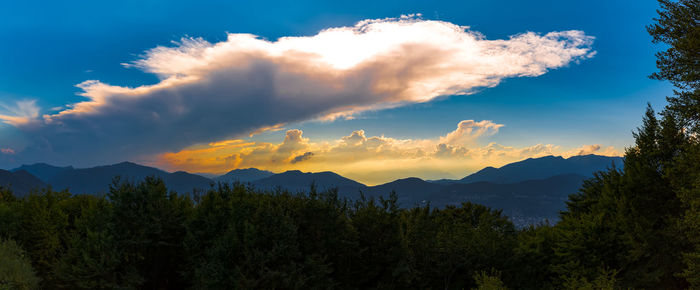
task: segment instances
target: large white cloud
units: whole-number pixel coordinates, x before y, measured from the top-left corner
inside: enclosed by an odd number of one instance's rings
[[[36,144],[23,154],[38,160],[71,163],[87,160],[93,163],[115,161],[161,152],[178,150],[190,145],[249,134],[263,128],[275,128],[284,123],[313,119],[330,119],[354,114],[366,110],[399,106],[404,104],[429,101],[439,96],[468,94],[477,88],[496,86],[503,78],[541,75],[552,69],[594,56],[591,47],[593,38],[575,30],[540,34],[528,32],[500,40],[488,40],[484,36],[465,27],[446,22],[425,20],[414,17],[362,21],[353,26],[326,29],[313,36],[286,37],[271,41],[249,34],[229,34],[226,41],[211,43],[199,38],[184,38],[173,47],[159,47],[146,51],[142,58],[126,65],[156,74],[161,80],[156,84],[132,88],[115,86],[92,80],[79,84],[88,100],[73,104],[61,112],[44,116],[39,125],[30,121],[34,115],[14,116],[0,115],[1,119],[26,131]]]

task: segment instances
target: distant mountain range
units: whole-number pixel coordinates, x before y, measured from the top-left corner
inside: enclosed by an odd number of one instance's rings
[[[466,183],[484,181],[496,183],[511,183],[535,179],[543,179],[554,176],[564,174],[576,174],[586,176],[591,176],[592,172],[599,171],[606,168],[614,166],[621,169],[623,165],[623,157],[611,157],[595,155],[583,155],[581,156],[574,156],[567,159],[559,156],[549,156],[538,158],[531,158],[521,161],[509,164],[499,168],[487,167],[475,173],[462,178],[459,182]]]
[[[438,207],[470,201],[501,209],[508,215],[526,224],[544,219],[556,220],[558,211],[564,209],[565,201],[569,194],[576,193],[583,180],[592,176],[594,172],[613,167],[622,168],[623,158],[589,155],[566,158],[550,156],[538,158],[532,158],[509,164],[499,168],[488,167],[458,180],[447,179],[428,181],[413,177],[401,179],[375,186],[368,186],[331,172],[306,173],[296,170],[276,174],[272,172],[252,168],[236,169],[218,177],[210,178],[181,171],[170,173],[159,169],[126,162],[110,165],[79,169],[71,167],[59,167],[41,163],[25,165],[10,171],[0,170],[0,185],[8,186],[19,196],[25,195],[32,190],[50,185],[57,190],[67,189],[76,194],[106,194],[113,178],[119,176],[130,181],[138,181],[148,176],[161,177],[169,188],[179,193],[190,193],[194,190],[206,190],[216,182],[239,182],[252,184],[256,188],[264,190],[284,189],[295,192],[307,192],[312,184],[320,191],[337,187],[340,196],[352,199],[358,198],[361,192],[368,197],[388,196],[390,192],[395,191],[403,208],[429,203]]]
[[[181,171],[170,173],[156,168],[144,166],[129,162],[123,162],[117,164],[80,169],[76,169],[72,167],[58,167],[42,163],[30,165],[23,165],[20,167],[12,170],[13,172],[24,171],[28,172],[36,176],[45,183],[50,185],[56,190],[70,189],[68,190],[75,194],[103,194],[107,193],[114,177],[119,176],[124,180],[133,181],[139,181],[148,176],[156,176],[162,178],[169,189],[182,193],[188,193],[193,191],[193,189],[208,189],[213,180],[197,175],[191,174]]]

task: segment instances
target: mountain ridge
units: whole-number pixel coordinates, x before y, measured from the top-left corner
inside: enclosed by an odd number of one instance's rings
[[[0,186],[8,188],[13,192],[16,196],[21,197],[25,196],[34,190],[38,190],[46,187],[47,185],[41,180],[25,170],[9,171],[0,169]]]
[[[62,167],[55,166],[44,163],[38,163],[30,165],[23,165],[12,170],[13,172],[22,171],[33,172],[43,177],[39,179],[46,185],[51,185],[54,189],[59,190],[67,189],[75,194],[106,194],[109,190],[109,186],[115,177],[119,176],[125,181],[135,182],[143,179],[148,176],[156,176],[162,178],[170,190],[174,190],[180,193],[188,193],[197,190],[204,190],[208,188],[212,182],[210,179],[182,171],[170,173],[157,168],[146,166],[131,162],[126,161],[114,164],[97,166],[86,168],[73,168],[72,166]]]
[[[495,183],[511,183],[534,179],[540,179],[563,174],[577,174],[590,177],[593,173],[613,166],[621,168],[624,165],[622,157],[611,157],[591,154],[587,155],[572,156],[568,158],[564,158],[560,156],[548,156],[537,158],[530,158],[516,162],[510,163],[499,168],[491,167],[486,167],[459,180],[462,183],[468,183],[480,181],[487,181]]]
[[[268,171],[255,168],[248,168],[244,169],[235,169],[230,171],[223,175],[217,176],[211,179],[216,181],[229,182],[250,182],[265,178],[274,175],[275,173]]]
[[[68,189],[75,194],[106,194],[113,178],[118,175],[127,181],[136,182],[150,175],[162,178],[168,188],[182,194],[206,190],[216,182],[239,182],[248,183],[260,190],[287,190],[291,192],[308,192],[313,184],[318,191],[337,189],[340,198],[358,199],[362,194],[368,197],[386,197],[393,191],[397,193],[398,202],[401,207],[410,207],[429,203],[438,208],[463,202],[474,202],[501,209],[512,218],[534,219],[538,221],[545,219],[555,220],[559,210],[564,209],[566,198],[577,191],[585,179],[591,177],[595,171],[603,170],[610,166],[622,166],[623,158],[590,155],[567,158],[549,156],[538,158],[531,158],[505,165],[499,168],[486,167],[459,180],[444,179],[428,181],[415,177],[408,177],[373,186],[368,186],[330,171],[316,172],[306,172],[291,170],[276,174],[271,172],[252,168],[232,170],[225,174],[211,178],[180,171],[170,173],[157,168],[126,162],[87,168],[60,167],[42,163],[24,165],[0,175],[0,186],[4,178],[24,181],[4,182],[5,186],[13,183],[19,196],[24,195],[33,189],[50,185],[57,190]]]

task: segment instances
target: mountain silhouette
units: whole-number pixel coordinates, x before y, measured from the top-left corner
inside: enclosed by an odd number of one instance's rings
[[[242,183],[250,182],[262,179],[274,175],[274,173],[269,171],[261,170],[254,168],[249,168],[245,169],[236,169],[232,170],[225,174],[214,178],[215,181],[226,182],[230,183],[233,182],[244,182]]]
[[[620,169],[623,165],[623,157],[611,157],[595,155],[583,155],[581,156],[574,156],[566,159],[559,156],[549,156],[537,158],[530,158],[522,161],[511,163],[499,168],[487,167],[475,173],[462,178],[459,182],[464,183],[470,183],[482,181],[497,183],[513,183],[528,180],[543,179],[554,176],[566,174],[575,174],[590,177],[597,171],[605,170],[613,165]]]
[[[30,173],[24,170],[10,171],[0,169],[0,186],[8,188],[12,191],[15,196],[22,197],[28,194],[33,190],[37,190],[46,187],[46,184],[36,177]]]
[[[486,205],[496,209],[500,209],[514,221],[519,226],[540,222],[546,219],[553,221],[558,219],[558,211],[565,209],[565,202],[570,194],[575,194],[587,177],[576,174],[564,174],[537,180],[529,180],[513,183],[496,183],[483,181],[470,183],[457,183],[443,184],[424,181],[418,178],[410,178],[397,180],[386,184],[370,187],[365,190],[368,196],[376,197],[381,196],[386,197],[393,191],[397,192],[399,205],[403,207],[411,207],[428,203],[435,207],[442,208],[448,205],[457,205],[463,202],[471,202]]]
[[[319,191],[328,189],[337,188],[341,196],[346,197],[358,197],[360,190],[365,189],[365,185],[332,172],[305,173],[298,170],[292,170],[270,176],[253,182],[253,184],[262,189],[273,189],[278,187],[293,191],[308,191],[313,183]]]
[[[63,171],[75,169],[72,166],[62,167],[55,166],[44,163],[37,163],[30,165],[23,165],[17,168],[10,170],[14,172],[22,170],[26,171],[43,181],[44,183],[48,183],[50,179],[57,175],[59,173]]]
[[[149,176],[161,177],[170,190],[174,190],[180,193],[188,193],[193,192],[193,189],[203,190],[209,188],[212,181],[204,177],[180,171],[179,172],[171,173],[155,168],[141,165],[130,162],[123,162],[117,164],[78,169],[71,167],[58,167],[42,163],[30,165],[24,165],[14,170],[27,169],[36,172],[45,178],[44,183],[50,184],[55,190],[69,189],[70,192],[76,194],[106,194],[109,190],[109,186],[117,175],[123,181],[138,182]]]
[[[366,197],[388,197],[392,191],[396,192],[400,207],[411,207],[429,203],[437,208],[469,201],[501,209],[519,225],[531,224],[545,219],[556,220],[560,210],[564,209],[568,195],[576,193],[584,180],[596,172],[613,166],[622,167],[623,158],[591,155],[566,158],[550,156],[529,159],[509,164],[499,168],[487,167],[460,180],[443,180],[427,181],[413,177],[401,179],[375,186],[368,186],[332,172],[311,173],[294,170],[277,174],[253,168],[232,170],[226,174],[211,179],[182,171],[171,173],[155,168],[128,162],[89,168],[58,167],[43,163],[24,165],[11,171],[0,171],[0,185],[9,186],[19,197],[35,189],[50,185],[56,190],[68,189],[75,194],[106,194],[114,176],[121,176],[122,180],[137,182],[150,175],[162,178],[170,190],[183,194],[206,189],[215,181],[230,182],[248,182],[260,190],[288,190],[292,192],[308,192],[313,183],[318,191],[337,189],[340,197],[358,199],[361,191]]]
[[[407,207],[422,203],[422,202],[430,199],[433,194],[445,188],[445,185],[428,182],[416,177],[409,177],[411,178],[399,179],[385,184],[369,187],[363,192],[369,197],[377,197],[381,196],[386,197],[393,191],[396,192],[399,198],[399,204]]]

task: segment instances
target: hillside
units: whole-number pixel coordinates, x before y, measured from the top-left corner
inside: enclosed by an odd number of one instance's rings
[[[358,197],[360,190],[366,189],[365,185],[332,172],[305,173],[298,170],[293,170],[270,176],[252,183],[262,189],[274,189],[278,187],[285,188],[291,191],[308,191],[313,183],[318,190],[322,190],[334,188],[338,188],[340,195],[344,197]]]
[[[33,190],[37,190],[46,187],[46,184],[39,179],[28,172],[24,170],[10,171],[0,169],[0,186],[10,188],[15,196],[22,197],[28,194]]]
[[[75,169],[72,166],[62,167],[55,166],[44,163],[37,163],[30,165],[23,165],[17,168],[10,170],[14,172],[23,170],[31,174],[46,183],[52,178],[58,174],[63,171],[71,170]]]
[[[582,156],[574,156],[566,159],[559,156],[549,156],[537,158],[531,158],[521,161],[508,164],[499,168],[487,167],[475,173],[462,178],[459,182],[464,183],[470,183],[482,181],[497,183],[511,183],[530,180],[542,179],[558,175],[567,174],[575,174],[587,177],[592,176],[594,172],[604,170],[613,165],[618,168],[623,168],[623,157],[611,157],[595,155],[584,155]]]
[[[170,173],[156,168],[144,166],[129,162],[124,162],[116,164],[78,169],[71,167],[58,167],[45,164],[24,165],[14,170],[19,172],[24,168],[43,176],[46,180],[43,182],[49,184],[56,190],[68,189],[75,194],[103,194],[107,193],[114,177],[119,176],[124,180],[133,181],[139,181],[148,176],[156,176],[162,178],[170,190],[174,190],[180,193],[187,193],[192,192],[194,188],[201,190],[209,188],[211,180],[201,176],[179,171],[181,172]]]

